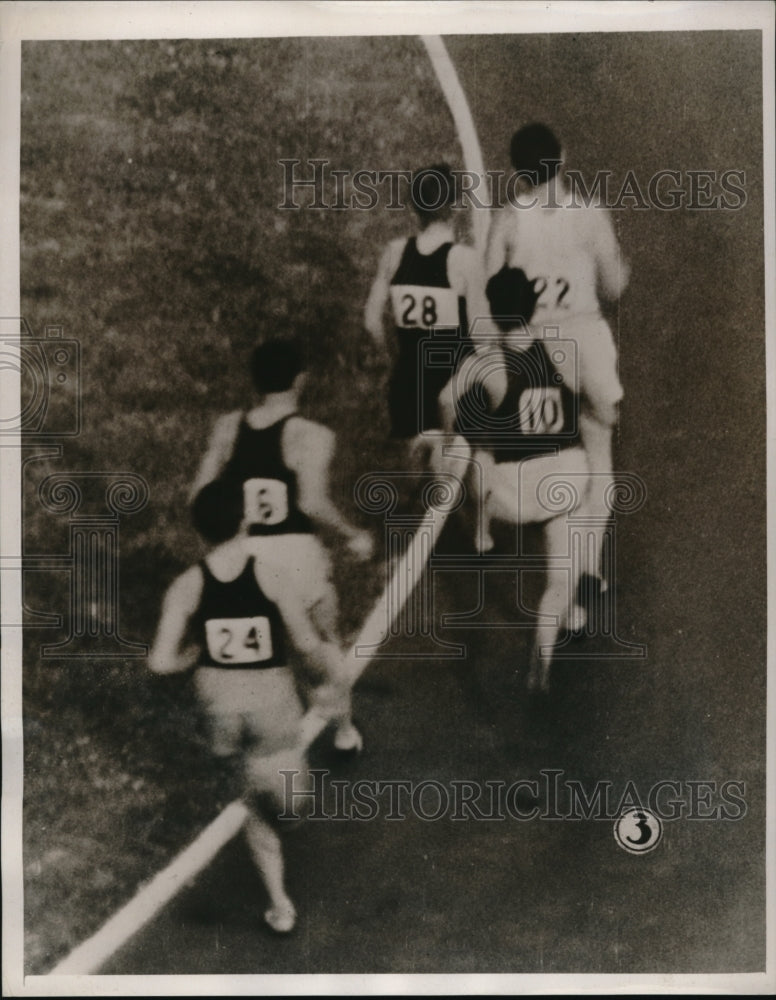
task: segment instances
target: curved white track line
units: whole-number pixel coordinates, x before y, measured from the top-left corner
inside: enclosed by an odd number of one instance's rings
[[[247,816],[246,806],[239,800],[232,803],[175,859],[146,885],[91,937],[78,946],[51,971],[50,975],[92,974],[166,905],[184,885],[208,864],[225,844],[239,832]],[[363,627],[358,640],[346,658],[350,679],[353,683],[363,671],[371,658],[358,655],[359,645],[374,646],[384,638],[392,619],[404,605],[424,569],[428,554],[446,519],[447,511],[436,510],[428,512],[410,547],[398,564],[392,578],[403,582],[398,603],[391,602],[393,582],[389,583]],[[462,148],[465,169],[484,177],[484,165],[475,126],[464,92],[441,36],[421,36],[452,115]],[[489,223],[488,211],[472,206],[475,249],[484,255]],[[308,746],[327,723],[312,710],[303,722],[304,745]]]
[[[465,169],[484,178],[485,172],[481,149],[473,119],[466,97],[457,74],[441,36],[419,36],[426,49],[432,65],[451,112],[461,145]],[[484,256],[489,225],[489,211],[472,206],[474,244],[480,256]]]
[[[51,971],[49,975],[64,975],[93,974],[125,943],[158,913],[166,903],[212,860],[221,848],[239,832],[247,816],[247,808],[239,799],[230,804],[199,835],[189,846],[147,884],[91,937],[78,946]]]

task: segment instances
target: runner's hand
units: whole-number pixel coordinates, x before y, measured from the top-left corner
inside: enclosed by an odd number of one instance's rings
[[[350,556],[360,562],[365,562],[372,558],[374,551],[374,542],[372,536],[367,530],[357,532],[357,533],[347,540],[346,545],[347,550]]]

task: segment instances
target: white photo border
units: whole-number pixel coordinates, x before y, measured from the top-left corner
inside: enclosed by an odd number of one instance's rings
[[[768,459],[768,651],[770,702],[768,711],[767,774],[774,775],[774,675],[776,640],[770,624],[774,608],[776,549],[776,483],[773,478],[776,435],[774,315],[776,287],[776,243],[774,197],[774,6],[769,2],[519,2],[312,2],[4,3],[0,9],[0,92],[2,96],[2,142],[0,146],[0,316],[19,316],[19,166],[21,41],[36,39],[126,39],[330,35],[394,35],[620,31],[762,30],[763,47],[765,278]],[[776,782],[767,782],[767,971],[763,974],[719,975],[500,975],[87,976],[24,976],[23,970],[21,650],[21,629],[6,626],[2,633],[3,819],[3,990],[11,996],[202,995],[318,994],[322,995],[478,993],[766,993],[776,988],[774,938],[776,907],[774,877]],[[2,551],[21,552],[20,448],[0,448]],[[2,621],[21,620],[21,573],[2,573]]]

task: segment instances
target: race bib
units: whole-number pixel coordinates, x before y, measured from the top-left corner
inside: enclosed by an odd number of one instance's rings
[[[438,327],[447,328],[458,327],[460,322],[458,299],[457,293],[450,288],[428,287],[409,285],[391,285],[390,289],[395,325],[401,328],[431,328]]]
[[[534,278],[532,282],[534,293],[537,297],[535,311],[544,310],[552,314],[569,312],[575,308],[573,284],[566,278],[561,276],[545,276],[541,275]]]
[[[276,525],[285,521],[288,516],[288,492],[287,485],[279,480],[259,478],[246,480],[243,487],[244,499],[244,511],[246,519],[252,524]]]
[[[233,619],[210,619],[205,622],[207,648],[213,661],[222,664],[241,664],[266,661],[272,658],[273,650],[270,623],[266,617],[260,617]]]
[[[556,387],[532,387],[521,392],[518,409],[521,430],[523,434],[537,435],[558,433],[562,430],[564,422],[564,416],[560,389]]]

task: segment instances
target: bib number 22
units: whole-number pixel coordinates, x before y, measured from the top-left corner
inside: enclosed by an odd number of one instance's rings
[[[537,297],[536,302],[536,308],[569,309],[570,305],[569,297],[570,283],[563,277],[551,278],[540,276],[535,278],[532,282],[534,293]]]

